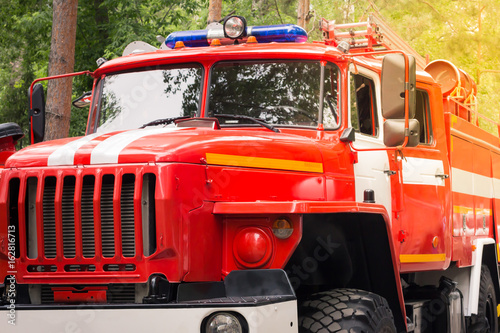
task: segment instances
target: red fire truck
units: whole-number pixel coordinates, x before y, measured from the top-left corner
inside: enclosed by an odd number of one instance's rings
[[[203,30],[176,32],[164,39],[159,50],[143,42],[133,42],[120,58],[101,62],[97,70],[35,80],[31,88],[31,145],[15,153],[14,144],[23,134],[16,124],[1,125],[0,230],[1,332],[297,332],[498,332],[497,303],[499,296],[498,256],[500,207],[500,139],[479,128],[474,81],[452,64],[441,59],[427,64],[379,20],[340,25],[322,20],[323,42],[306,43],[307,33],[297,25],[247,26],[244,17],[232,16]],[[94,78],[93,90],[74,105],[90,104],[86,136],[43,142],[45,109],[43,87],[36,82],[86,74]]]

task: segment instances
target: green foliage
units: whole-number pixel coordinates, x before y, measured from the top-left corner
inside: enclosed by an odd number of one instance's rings
[[[461,1],[437,0],[402,0],[398,1],[384,0],[312,0],[312,5],[317,19],[324,17],[329,20],[335,19],[339,23],[362,21],[372,12],[379,12],[394,30],[420,54],[424,57],[428,55],[430,60],[445,59],[450,61],[468,73],[478,82],[478,104],[480,113],[498,122],[499,107],[497,102],[500,98],[500,74],[488,73],[480,73],[486,69],[495,69],[500,70],[500,45],[497,40],[500,33],[500,27],[497,23],[500,12],[500,3],[496,0]],[[482,127],[496,134],[496,126],[486,125]],[[319,39],[319,34],[316,27],[312,35]]]
[[[497,19],[500,15],[500,3],[496,0],[458,1],[440,0],[311,0],[311,13],[308,28],[312,41],[322,39],[317,27],[321,16],[341,23],[365,20],[369,13],[378,11],[398,34],[423,56],[429,55],[430,59],[447,59],[466,71],[477,81],[480,77],[478,97],[481,112],[497,120],[500,95],[500,75],[495,73],[481,73],[486,69],[500,69],[500,45],[497,41],[500,30]],[[201,29],[205,27],[208,13],[208,0],[79,0],[75,60],[75,71],[96,70],[95,60],[101,57],[111,59],[120,55],[127,44],[135,40],[141,40],[157,46],[156,35],[166,36],[176,30]],[[1,29],[0,43],[0,122],[15,121],[27,131],[28,127],[27,111],[28,107],[27,91],[31,82],[36,78],[47,76],[47,67],[50,49],[52,10],[52,0],[0,0],[0,25]],[[297,0],[223,0],[223,16],[232,12],[246,17],[249,25],[296,23]],[[82,135],[85,130],[88,110],[73,108],[70,135]],[[82,76],[73,80],[74,99],[92,88],[92,78]]]

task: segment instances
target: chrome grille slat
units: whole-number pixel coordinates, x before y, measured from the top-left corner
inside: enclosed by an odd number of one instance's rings
[[[114,175],[104,175],[102,180],[101,197],[100,205],[101,211],[101,228],[102,250],[103,257],[113,257],[115,254],[114,229],[113,201],[114,185]]]
[[[63,187],[62,200],[62,217],[63,239],[63,252],[65,257],[70,258],[74,258],[76,254],[75,233],[74,207],[75,191],[75,176],[69,176],[64,179]]]
[[[122,183],[120,204],[121,210],[121,225],[122,247],[122,252],[124,257],[133,257],[135,254],[135,246],[134,203],[134,199],[135,179],[134,175],[124,175]]]
[[[56,239],[55,216],[55,203],[56,181],[55,177],[46,177],[43,194],[43,200],[42,204],[43,210],[43,225],[44,247],[44,254],[46,258],[55,258],[57,253],[56,252]]]
[[[83,180],[81,202],[81,212],[82,234],[82,253],[85,258],[91,258],[95,256],[95,242],[94,209],[94,205],[93,201],[95,184],[95,176],[85,176]]]

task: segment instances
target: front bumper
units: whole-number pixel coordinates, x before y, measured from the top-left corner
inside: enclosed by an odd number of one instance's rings
[[[67,332],[127,332],[198,333],[202,332],[202,323],[205,318],[216,312],[230,312],[237,313],[244,317],[248,324],[248,333],[261,332],[297,332],[297,307],[296,300],[288,300],[278,297],[272,297],[267,300],[255,300],[255,302],[245,302],[241,303],[236,299],[217,307],[212,303],[207,303],[200,307],[189,304],[181,304],[177,307],[158,306],[112,307],[101,307],[97,308],[91,306],[67,308],[48,307],[26,308],[16,309],[16,315],[15,326],[8,323],[9,310],[0,310],[0,332],[38,332],[42,333]]]
[[[164,304],[127,304],[37,305],[4,306],[0,308],[0,332],[149,332],[158,332],[203,333],[205,320],[215,312],[228,312],[240,318],[246,333],[265,332],[297,332],[298,326],[296,297],[285,272],[281,270],[249,270],[245,271],[232,271],[222,284],[199,283],[185,284],[178,289],[177,302]]]

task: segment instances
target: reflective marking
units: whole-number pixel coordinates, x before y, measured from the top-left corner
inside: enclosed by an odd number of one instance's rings
[[[209,153],[206,153],[206,159],[208,164],[219,165],[260,168],[274,169],[298,171],[302,171],[322,173],[323,171],[323,164],[321,163],[303,161],[279,159],[255,157]]]
[[[500,189],[500,185],[498,180],[494,179],[474,173],[455,168],[452,168],[452,191],[454,192],[481,197],[488,198],[495,198],[500,199],[500,191],[494,195],[493,191],[494,185],[496,189]]]
[[[93,150],[91,154],[91,164],[97,164],[116,163],[118,162],[118,158],[122,150],[131,143],[137,140],[150,135],[161,134],[179,130],[178,128],[174,127],[170,128],[140,129],[122,132],[108,138],[97,145]]]
[[[444,166],[442,160],[427,159],[423,158],[410,157],[406,157],[403,161],[403,183],[406,184],[425,185],[440,186],[444,186],[445,183],[442,178],[435,176],[438,174],[444,174]]]
[[[446,255],[445,253],[441,253],[439,254],[400,254],[400,262],[403,263],[412,263],[431,262],[436,262],[445,261],[446,259]]]
[[[74,165],[74,157],[77,150],[86,144],[99,135],[100,134],[94,133],[95,134],[88,135],[76,140],[70,142],[58,148],[50,155],[49,155],[47,164],[48,166],[65,165]]]
[[[457,214],[473,214],[474,210],[473,208],[461,206],[453,206],[453,212]]]

